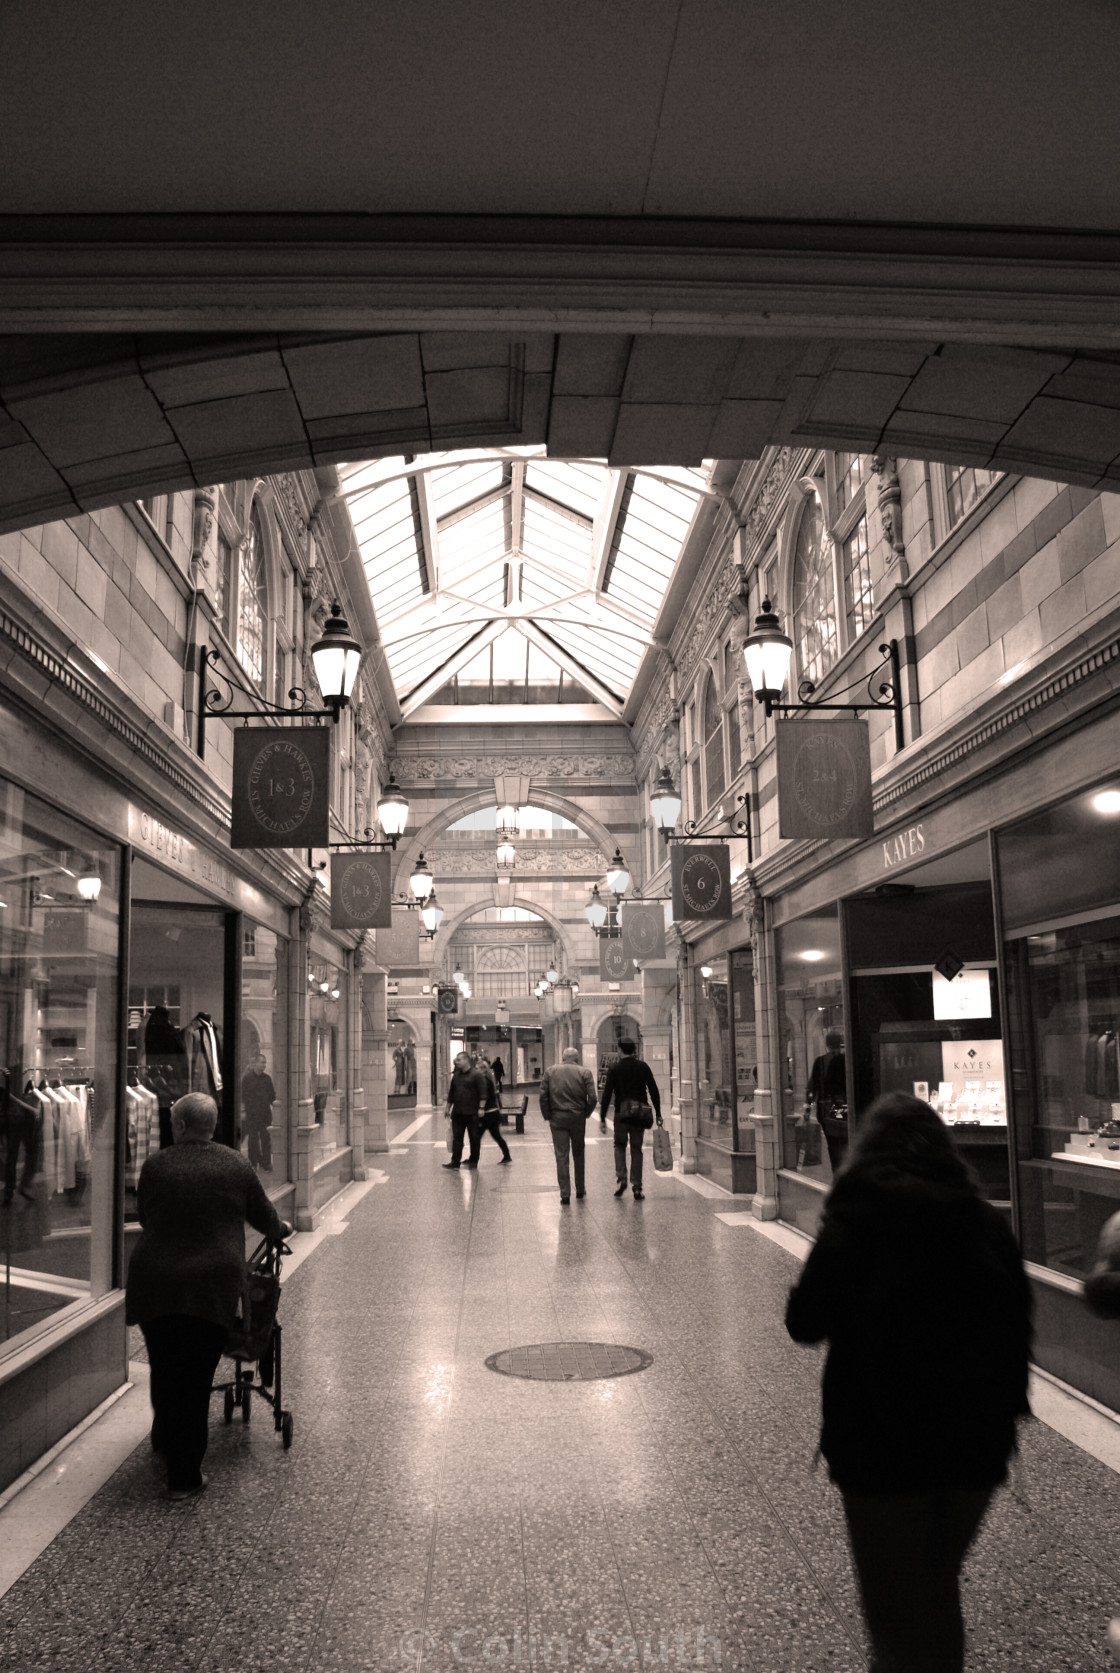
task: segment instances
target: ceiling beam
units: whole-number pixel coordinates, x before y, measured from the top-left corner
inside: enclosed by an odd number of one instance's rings
[[[599,532],[599,537],[591,556],[588,581],[589,588],[597,592],[601,589],[618,519],[626,492],[630,474],[627,470],[621,470],[614,474],[614,479]]]
[[[516,628],[551,660],[561,667],[615,715],[621,719],[624,702],[576,658],[566,651],[558,641],[530,621],[524,620],[516,622]]]
[[[402,718],[406,718],[438,691],[450,679],[477,654],[491,644],[506,627],[507,621],[503,618],[497,621],[491,621],[448,658],[405,697],[400,703]]]
[[[439,592],[438,542],[436,531],[436,519],[429,474],[425,473],[414,478],[414,489],[419,510],[423,550],[429,593],[434,596]]]

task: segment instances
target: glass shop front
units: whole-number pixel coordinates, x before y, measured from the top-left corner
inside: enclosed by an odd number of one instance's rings
[[[735,1193],[755,1191],[755,1133],[749,1119],[754,1113],[758,1071],[753,954],[749,945],[717,951],[718,939],[713,937],[707,952],[702,941],[691,950],[692,1007],[696,1077],[697,1170]]]

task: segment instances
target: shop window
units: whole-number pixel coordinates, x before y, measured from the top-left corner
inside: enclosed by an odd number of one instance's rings
[[[250,518],[248,535],[240,548],[239,564],[236,651],[240,662],[254,684],[262,686],[265,670],[265,626],[267,619],[267,595],[265,577],[263,541],[257,509],[254,505]]]
[[[120,872],[118,851],[61,812],[8,783],[0,800],[0,1027],[3,1031],[2,1133],[4,1157],[4,1189],[0,1220],[0,1257],[5,1301],[0,1354],[50,1317],[111,1288],[115,1196]]]
[[[714,955],[694,966],[699,1136],[733,1151],[753,1150],[753,1134],[747,1118],[754,1113],[757,1082],[757,1062],[752,955],[748,947],[729,954]]]
[[[963,466],[945,465],[944,470],[948,525],[950,530],[967,515],[1002,477],[1002,472]]]
[[[713,805],[723,793],[725,786],[723,751],[723,717],[718,698],[715,677],[711,676],[708,681],[704,704],[704,742],[705,774],[707,790],[707,805]]]
[[[820,499],[811,494],[806,496],[796,535],[792,577],[794,636],[801,677],[819,683],[838,659],[840,651],[832,544],[826,532]]]
[[[264,926],[249,924],[244,929],[241,980],[241,1010],[238,1071],[239,1117],[238,1145],[260,1174],[267,1189],[291,1180],[290,1116],[292,1103],[288,1078],[288,942]]]
[[[310,1038],[309,1063],[314,1119],[319,1126],[321,1147],[329,1153],[347,1142],[341,1083],[341,1054],[345,1031],[347,977],[343,967],[328,959],[315,958],[310,969]]]
[[[779,928],[776,937],[778,980],[778,1034],[783,1166],[827,1183],[842,1160],[847,1148],[847,1068],[844,1051],[844,1016],[838,909],[834,906]]]
[[[997,835],[1008,996],[1011,1112],[1019,1180],[1020,1238],[1025,1257],[1080,1279],[1093,1265],[1099,1230],[1120,1204],[1120,781],[1068,799]],[[1020,874],[1029,854],[1028,877]]]

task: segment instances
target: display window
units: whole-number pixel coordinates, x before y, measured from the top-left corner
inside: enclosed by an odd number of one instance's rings
[[[3,1263],[3,1352],[67,1307],[111,1289],[115,1190],[120,930],[120,851],[75,821],[13,784],[0,786],[0,1021],[4,1046],[0,1115],[4,1179],[0,1240]]]
[[[1019,1182],[1021,1243],[1027,1259],[1081,1279],[1093,1266],[1101,1226],[1120,1208],[1120,783],[1110,783],[1076,797],[997,835],[1008,995],[1011,1108]],[[1033,856],[1029,875],[1021,874],[1026,855]]]
[[[314,1119],[319,1126],[322,1149],[328,1154],[348,1142],[344,1104],[343,1066],[345,1047],[345,1021],[347,1012],[348,979],[344,967],[328,958],[314,957],[309,970],[310,1001],[309,1094],[313,1101]]]
[[[747,1121],[754,1112],[757,1083],[757,1055],[752,952],[748,947],[725,954],[714,955],[694,965],[698,1104],[698,1136],[735,1151],[754,1148]]]
[[[827,1183],[846,1155],[849,1127],[848,1091],[839,916],[837,905],[833,905],[779,928],[776,935],[778,1034],[780,1049],[781,1110],[782,1166]]]
[[[262,1178],[267,1190],[292,1179],[290,1160],[291,1101],[289,1083],[288,998],[288,941],[261,925],[243,919],[241,974],[241,1019],[238,1041],[239,1145]]]

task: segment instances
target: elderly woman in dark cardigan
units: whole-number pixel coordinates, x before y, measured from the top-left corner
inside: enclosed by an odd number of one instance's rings
[[[227,1334],[235,1321],[245,1273],[245,1221],[269,1239],[279,1240],[291,1230],[272,1206],[254,1169],[241,1154],[213,1141],[218,1109],[209,1095],[188,1092],[171,1107],[173,1145],[148,1157],[138,1180],[138,1215],[142,1230],[129,1265],[126,1293],[127,1322],[141,1327],[149,1354],[154,1447],[165,1456],[169,1499],[186,1499],[207,1485],[200,1466],[206,1450],[210,1389]]]
[[[1016,1445],[1016,1421],[1029,1413],[1027,1394],[1032,1300],[1013,1236],[998,1212],[985,1201],[940,1119],[926,1102],[894,1092],[878,1099],[866,1112],[851,1153],[826,1199],[819,1235],[787,1304],[787,1328],[796,1341],[829,1343],[823,1381],[821,1450],[842,1496],[873,1652],[873,1673],[960,1673],[965,1655],[958,1581],[963,1560]]]

